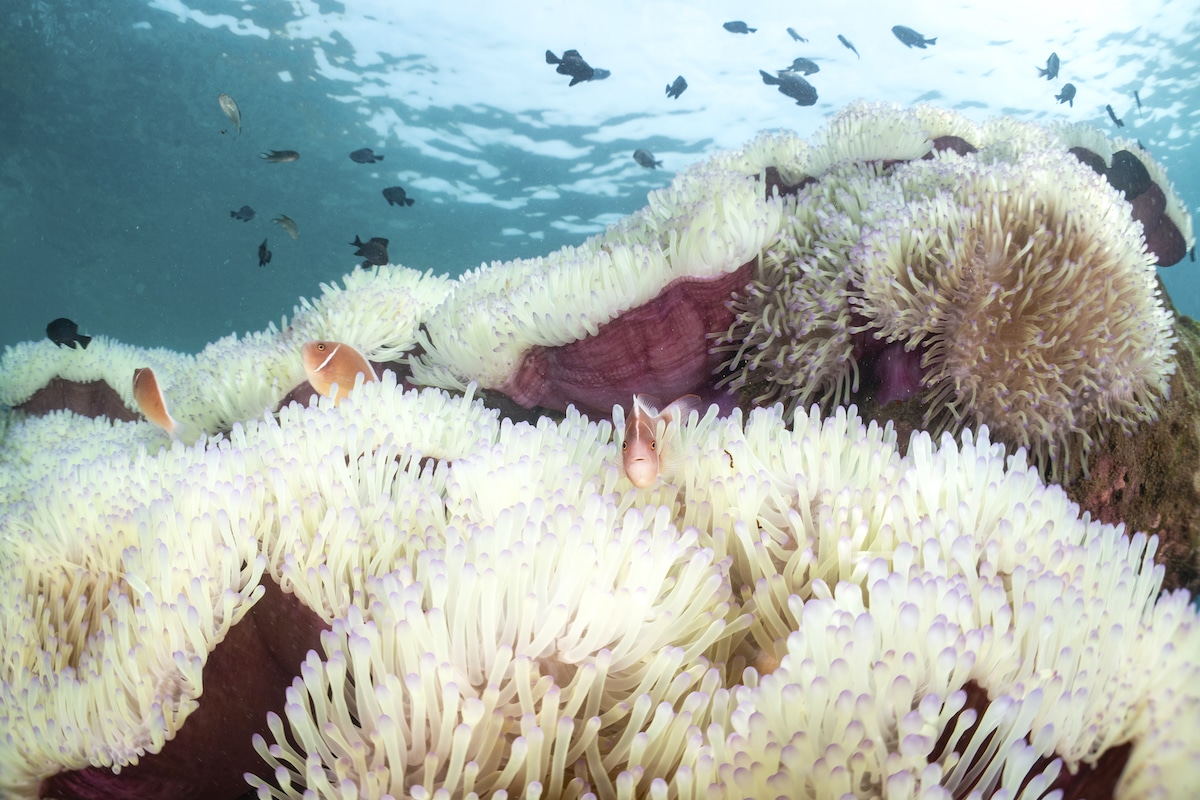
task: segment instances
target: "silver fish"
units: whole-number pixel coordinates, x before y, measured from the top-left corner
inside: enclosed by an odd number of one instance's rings
[[[229,94],[222,93],[218,95],[218,102],[222,110],[234,125],[236,130],[240,135],[240,110],[237,103]]]
[[[292,219],[285,215],[281,215],[271,220],[282,227],[293,239],[297,239],[299,235],[298,225]]]
[[[293,162],[299,159],[300,155],[297,151],[291,150],[272,150],[261,153],[259,157],[270,163],[286,163]]]

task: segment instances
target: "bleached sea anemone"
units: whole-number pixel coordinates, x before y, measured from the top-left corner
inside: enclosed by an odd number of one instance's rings
[[[44,473],[44,482],[7,507],[0,521],[0,604],[5,612],[0,617],[0,729],[0,787],[11,797],[38,797],[38,782],[72,770],[76,787],[103,787],[112,771],[132,767],[148,755],[162,752],[197,708],[204,686],[201,676],[214,648],[235,631],[265,593],[261,581],[266,563],[253,532],[264,511],[252,492],[224,480],[237,465],[206,452],[180,449],[122,459],[120,471],[105,457]],[[51,792],[71,796],[70,779]]]
[[[470,381],[504,393],[524,406],[563,409],[569,404],[594,413],[604,413],[615,403],[627,403],[635,391],[673,398],[688,392],[706,392],[719,359],[709,352],[709,337],[729,326],[728,297],[749,279],[749,265],[782,225],[782,205],[778,197],[766,198],[755,176],[714,169],[685,174],[674,186],[657,192],[637,221],[546,257],[491,264],[465,274],[426,323],[421,356],[412,362],[416,382],[458,390]]]
[[[184,379],[194,368],[194,357],[161,348],[142,348],[120,343],[103,336],[96,336],[87,349],[63,348],[46,339],[6,347],[0,362],[0,403],[36,414],[43,414],[53,410],[68,409],[85,416],[130,420],[139,418],[132,390],[132,376],[136,367],[151,366],[169,386]]]
[[[592,439],[587,425],[513,426],[477,459],[463,459],[471,477],[452,517],[450,543],[375,588],[325,638],[325,657],[310,656],[286,707],[256,748],[273,767],[274,783],[256,781],[261,797],[434,796],[440,791],[470,796],[665,797],[753,796],[868,797],[959,796],[1068,788],[1075,796],[1118,781],[1129,797],[1188,796],[1200,786],[1195,714],[1165,714],[1156,696],[1165,689],[1185,709],[1200,709],[1200,693],[1184,684],[1197,677],[1200,630],[1185,592],[1158,598],[1162,569],[1153,565],[1153,541],[1083,519],[1064,495],[985,437],[940,442],[919,435],[905,458],[898,457],[890,433],[850,417],[801,416],[789,431],[776,408],[741,420],[695,419],[680,436],[706,466],[653,494],[640,513],[605,495],[611,476],[590,446],[563,461],[572,441]],[[527,495],[482,488],[508,475]],[[659,641],[669,631],[698,639]],[[717,590],[699,590],[705,575]]]
[[[880,179],[880,165],[848,163],[835,167],[785,200],[786,222],[778,236],[767,245],[749,285],[730,300],[735,317],[729,329],[714,339],[713,350],[727,356],[721,367],[729,374],[724,381],[756,405],[783,401],[790,413],[819,401],[827,406],[848,402],[859,385],[853,313],[848,298],[855,292],[849,254],[861,238],[863,226],[883,210],[904,202],[899,186]]]
[[[837,165],[902,162],[921,158],[933,148],[933,141],[918,114],[894,104],[858,101],[841,109],[830,118],[813,137],[813,146],[808,160],[812,175],[821,176]]]
[[[341,404],[324,401],[235,429],[228,439],[136,459],[98,455],[61,475],[81,488],[65,495],[48,483],[29,488],[4,519],[6,636],[0,641],[0,717],[14,734],[0,742],[7,792],[33,798],[42,779],[62,798],[91,785],[129,792],[147,774],[187,783],[194,762],[215,782],[231,764],[251,774],[263,797],[426,796],[449,793],[618,797],[809,792],[811,796],[961,794],[968,788],[1075,785],[1119,778],[1131,797],[1190,796],[1200,778],[1196,649],[1200,627],[1184,593],[1158,597],[1163,568],[1153,566],[1153,541],[1084,519],[1062,493],[985,436],[934,442],[921,434],[900,457],[893,432],[843,412],[823,421],[815,411],[786,424],[780,407],[722,418],[711,412],[685,420],[675,442],[688,455],[680,472],[644,491],[622,477],[612,425],[571,415],[559,423],[503,423],[473,400],[409,391],[387,379],[361,387]],[[134,676],[245,657],[276,659],[274,645],[249,652],[246,636],[314,642],[322,627],[320,651],[293,650],[273,672],[226,666],[217,685],[207,672],[138,684],[185,692],[128,706],[127,693],[97,676],[85,682],[70,666],[104,656]],[[222,759],[179,760],[170,737],[208,752],[187,726],[250,677],[288,675],[254,690],[276,700],[247,729],[223,726]],[[154,623],[129,628],[138,606],[82,577],[111,574],[154,612]],[[109,543],[118,531],[140,532],[116,552]],[[224,626],[205,634],[209,607]],[[44,613],[37,597],[64,597]]]
[[[719,675],[704,656],[714,643],[728,638],[729,588],[710,552],[696,547],[696,534],[676,530],[664,510],[651,508],[625,511],[595,499],[573,507],[517,504],[485,526],[461,520],[444,550],[420,559],[408,582],[374,598],[326,637],[326,660],[310,656],[303,679],[292,683],[285,736],[280,719],[272,721],[275,745],[257,744],[286,796],[301,785],[332,797],[332,775],[346,775],[359,795],[532,794],[538,785],[551,796],[580,795],[589,788],[613,794],[605,764],[625,764],[662,773],[678,759],[679,741],[649,741],[663,713],[652,710],[702,685],[710,692],[719,686]],[[315,775],[311,757],[322,753],[324,775]]]
[[[447,295],[450,283],[446,278],[401,267],[384,266],[347,274],[338,284],[321,284],[322,296],[314,300],[302,299],[291,321],[243,336],[232,334],[208,345],[195,357],[159,348],[133,347],[99,336],[87,350],[56,347],[49,339],[6,348],[0,363],[0,402],[38,415],[64,409],[88,416],[125,420],[142,419],[132,392],[133,370],[150,365],[157,374],[173,416],[180,419],[189,442],[202,434],[228,430],[237,422],[251,419],[274,407],[305,378],[298,348],[307,340],[317,338],[351,342],[377,362],[398,362],[415,345],[417,329],[427,312]]]
[[[977,125],[945,109],[857,103],[837,113],[810,145],[792,134],[764,134],[740,150],[695,165],[649,196],[646,207],[575,249],[483,267],[453,281],[390,266],[352,275],[297,311],[291,325],[218,341],[194,358],[136,350],[114,357],[119,345],[53,352],[48,343],[9,350],[0,366],[0,398],[17,405],[40,393],[36,414],[55,408],[64,387],[79,395],[76,404],[115,418],[136,418],[124,372],[145,362],[158,367],[167,401],[190,441],[309,395],[295,351],[308,337],[337,338],[411,382],[461,391],[472,381],[527,408],[565,410],[569,405],[596,415],[645,393],[664,404],[691,392],[728,409],[782,401],[790,415],[817,400],[827,409],[853,401],[874,412],[893,402],[917,401],[925,424],[953,428],[986,422],[1005,442],[1026,447],[1054,475],[1065,475],[1109,429],[1129,431],[1155,416],[1171,372],[1170,332],[1144,263],[1134,264],[1133,249],[1149,245],[1160,265],[1181,256],[1192,241],[1191,221],[1160,167],[1138,147],[1077,126],[1050,129],[1004,117]],[[912,249],[937,242],[962,263],[974,243],[934,208],[941,194],[981,205],[964,194],[1023,169],[1061,170],[1065,180],[1053,186],[1054,205],[1100,242],[1076,266],[1074,291],[1097,295],[1088,316],[1027,314],[1012,303],[1040,294],[1008,291],[1023,276],[995,274],[984,328],[1019,318],[995,344],[1002,347],[1016,328],[1051,320],[1046,330],[1023,330],[1020,347],[1039,350],[1046,364],[1016,358],[1003,371],[963,353],[954,367],[915,343],[930,341],[929,321],[977,316],[980,306],[944,292],[925,310],[910,308],[899,327],[887,270],[905,280],[896,261],[868,255],[902,218]],[[991,235],[1022,237],[1020,215],[993,224]],[[1080,175],[1091,168],[1121,190],[1124,202]],[[916,259],[935,281],[938,252],[917,252]],[[1023,188],[1014,184],[1003,190],[1017,209]],[[112,387],[103,404],[85,387]],[[1085,388],[1078,397],[1063,399],[1077,377]],[[1112,311],[1096,326],[1097,303]],[[1087,346],[1067,346],[1068,329]],[[1036,220],[1042,205],[1026,196]]]
[[[986,424],[1008,445],[1025,447],[1056,475],[1066,474],[1110,428],[1130,433],[1139,423],[1156,418],[1158,401],[1166,395],[1174,369],[1172,315],[1164,308],[1154,269],[1137,227],[1116,192],[1068,153],[1043,152],[1011,164],[998,163],[981,172],[964,158],[915,163],[897,169],[897,181],[927,195],[914,197],[866,227],[852,256],[854,279],[861,293],[850,300],[876,337],[903,343],[906,351],[920,354],[926,428],[954,430]]]
[[[1200,620],[1185,591],[1163,593],[1156,538],[1093,521],[1025,461],[1009,420],[969,417],[957,383],[940,380],[956,341],[936,344],[960,290],[996,254],[1018,264],[1016,276],[1037,275],[1032,256],[1051,242],[1015,211],[1029,212],[1060,234],[1064,260],[1096,260],[1100,246],[1070,235],[1083,197],[1098,203],[1102,242],[1136,228],[1112,191],[1047,136],[1027,129],[1011,147],[953,118],[921,112],[933,157],[905,163],[836,161],[817,177],[800,163],[810,156],[787,136],[700,168],[657,197],[646,211],[582,247],[540,261],[492,267],[429,294],[441,305],[431,317],[407,306],[387,321],[408,276],[346,286],[294,319],[292,328],[224,342],[212,353],[251,366],[257,358],[282,366],[246,397],[217,399],[208,417],[229,422],[221,434],[155,450],[145,424],[15,413],[0,444],[0,792],[13,797],[1195,797],[1200,792]],[[662,320],[714,277],[755,284],[738,297],[748,334],[699,349],[674,379],[763,354],[741,388],[784,403],[721,416],[715,407],[671,423],[674,462],[651,486],[634,487],[620,466],[621,407],[602,409],[598,421],[569,408],[560,420],[505,420],[482,404],[468,378],[551,363],[548,352],[606,353],[611,364],[650,339],[603,332],[669,293]],[[369,355],[401,359],[418,342],[416,373],[451,382],[460,394],[407,390],[402,374],[358,386],[340,404],[323,398],[272,410],[268,399],[291,378],[289,337],[357,330]],[[928,357],[920,390],[953,411],[933,423],[964,431],[957,438],[920,433],[903,449],[892,426],[865,422],[841,404],[878,379],[872,360],[891,335]],[[1084,338],[1097,360],[1122,357],[1135,395],[1152,404],[1157,385],[1138,371],[1162,354],[1163,326],[1144,328],[1144,365],[1115,328],[1097,342]],[[1105,275],[1119,301],[1101,305],[1114,327],[1142,312],[1157,320],[1158,296]],[[1075,412],[1090,426],[1126,411],[1121,394]],[[896,226],[916,212],[968,233],[975,249],[938,227]],[[753,328],[753,316],[794,310],[820,319]],[[570,390],[579,362],[553,377],[534,404]],[[1015,311],[1039,310],[1028,297],[975,324],[1002,326]],[[565,297],[603,300],[578,318],[564,319]],[[615,397],[637,385],[637,369],[604,388]],[[981,296],[1017,298],[1006,275]],[[1042,186],[1036,199],[1004,185]],[[799,362],[835,358],[836,370]]]
[[[734,319],[712,348],[723,355],[721,383],[736,391],[745,406],[782,401],[790,414],[816,400],[826,408],[856,400],[880,409],[893,402],[915,400],[925,427],[956,430],[985,423],[1011,447],[1025,447],[1049,475],[1069,476],[1110,431],[1131,432],[1156,417],[1174,371],[1172,316],[1164,306],[1153,268],[1165,256],[1146,252],[1148,237],[1169,229],[1173,254],[1192,236],[1182,206],[1158,167],[1138,168],[1149,156],[1132,156],[1098,132],[1049,129],[1005,117],[975,126],[941,110],[858,104],[847,108],[820,133],[807,161],[814,174],[788,192],[785,224],[757,261],[750,284],[730,298]],[[1099,148],[1100,175],[1071,147]],[[1114,181],[1105,159],[1118,159],[1122,168],[1138,176]],[[882,142],[880,130],[901,130],[900,140]],[[1131,180],[1137,187],[1113,191]]]
[[[1051,129],[1065,147],[1081,161],[1106,178],[1132,206],[1133,218],[1141,224],[1148,248],[1160,266],[1170,266],[1179,262],[1195,243],[1192,219],[1178,193],[1167,177],[1165,169],[1150,156],[1138,141],[1119,137],[1111,139],[1090,126],[1060,124]]]
[[[1186,593],[1158,598],[1161,568],[1152,566],[1153,545],[1140,535],[1129,541],[1120,530],[1072,518],[1070,501],[982,436],[956,445],[946,436],[939,447],[921,434],[903,461],[882,465],[886,490],[815,492],[809,543],[773,556],[769,549],[745,550],[760,572],[746,607],[755,616],[754,639],[763,650],[756,661],[767,674],[750,673],[722,699],[701,745],[688,753],[666,796],[942,797],[1039,795],[1055,787],[1075,796],[1150,796],[1166,788],[1153,782],[1173,775],[1177,797],[1196,790],[1199,763],[1177,751],[1188,733],[1163,717],[1160,702],[1130,703],[1116,697],[1136,685],[1150,694],[1159,674],[1195,673],[1195,660],[1178,646],[1198,635]],[[1101,564],[1121,565],[1118,577]]]

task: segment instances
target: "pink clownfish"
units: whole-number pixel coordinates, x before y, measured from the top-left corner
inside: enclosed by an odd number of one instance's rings
[[[304,369],[309,382],[319,394],[334,397],[335,404],[354,387],[358,375],[362,374],[364,383],[378,380],[377,375],[368,360],[359,352],[349,345],[331,341],[309,341],[302,346],[302,357]],[[337,388],[335,396],[334,384]]]
[[[634,486],[643,489],[653,484],[660,474],[669,473],[673,457],[667,442],[660,441],[659,437],[669,423],[684,419],[691,411],[700,409],[700,398],[695,395],[686,395],[676,400],[660,412],[635,393],[631,411],[626,419],[624,440],[622,444],[623,467],[626,475]]]
[[[148,367],[134,369],[133,380],[133,394],[139,409],[146,419],[162,428],[171,436],[176,436],[177,424],[168,412],[163,394],[160,388],[155,374],[152,368]]]

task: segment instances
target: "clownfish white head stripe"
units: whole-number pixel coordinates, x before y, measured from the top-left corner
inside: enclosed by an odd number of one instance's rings
[[[165,400],[158,383],[153,369],[148,367],[134,369],[133,380],[133,394],[139,409],[146,419],[162,428],[171,436],[176,436],[177,424],[167,410]]]
[[[622,443],[622,458],[624,472],[634,486],[644,488],[652,485],[660,475],[670,471],[668,467],[674,457],[670,443],[664,435],[668,424],[684,418],[692,411],[700,409],[700,398],[695,395],[687,395],[676,400],[660,412],[635,393],[631,411],[626,419],[624,439]]]
[[[334,359],[343,345],[338,344],[328,351],[328,354],[320,364],[314,368],[315,372],[319,373],[323,370],[326,370],[332,359]]]
[[[350,345],[331,341],[309,341],[302,346],[302,359],[306,375],[313,388],[322,395],[333,397],[335,404],[351,390],[360,374],[364,383],[378,380],[377,376],[369,361]]]

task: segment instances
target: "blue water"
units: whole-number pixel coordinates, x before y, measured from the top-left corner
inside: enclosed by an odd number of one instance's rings
[[[937,103],[979,119],[1004,113],[1036,121],[1089,121],[1114,134],[1103,105],[1110,103],[1127,124],[1119,133],[1140,140],[1163,165],[1190,208],[1200,205],[1200,68],[1200,2],[1056,4],[1053,19],[1043,6],[911,4],[899,19],[888,3],[801,10],[795,3],[458,3],[304,0],[266,3],[66,0],[10,3],[0,6],[0,262],[5,280],[0,345],[41,337],[49,319],[71,316],[84,333],[193,352],[229,332],[259,330],[355,267],[354,236],[389,238],[391,262],[454,276],[483,262],[539,255],[578,242],[645,204],[647,191],[668,184],[674,172],[718,149],[737,146],[762,129],[793,128],[808,136],[832,111],[855,99]],[[756,71],[781,69],[798,55],[817,60],[818,104],[803,109],[762,83]],[[613,76],[569,88],[543,55],[572,48]],[[1161,272],[1177,307],[1200,316],[1200,271],[1187,260]],[[939,40],[928,50],[907,50],[889,31],[901,23]],[[242,133],[236,133],[216,103],[220,92],[234,96],[242,111]],[[1053,50],[1063,59],[1058,81],[1037,80],[1035,68]],[[416,204],[389,208],[380,190],[403,185]],[[300,151],[295,164],[267,164],[257,154],[271,149]],[[629,157],[640,146],[664,161],[663,170],[645,170]],[[366,146],[386,157],[374,165],[355,164],[347,154]],[[270,219],[284,213],[298,223],[301,236],[294,241]],[[1069,79],[1080,89],[1073,108],[1052,98]],[[738,18],[759,29],[754,34],[730,34],[720,24]],[[677,101],[663,93],[678,73],[690,86]],[[265,237],[274,256],[270,266],[259,268],[256,250]],[[258,213],[246,224],[229,216],[245,204]],[[860,59],[837,42],[839,32],[856,44]],[[810,40],[793,43],[788,25]]]

